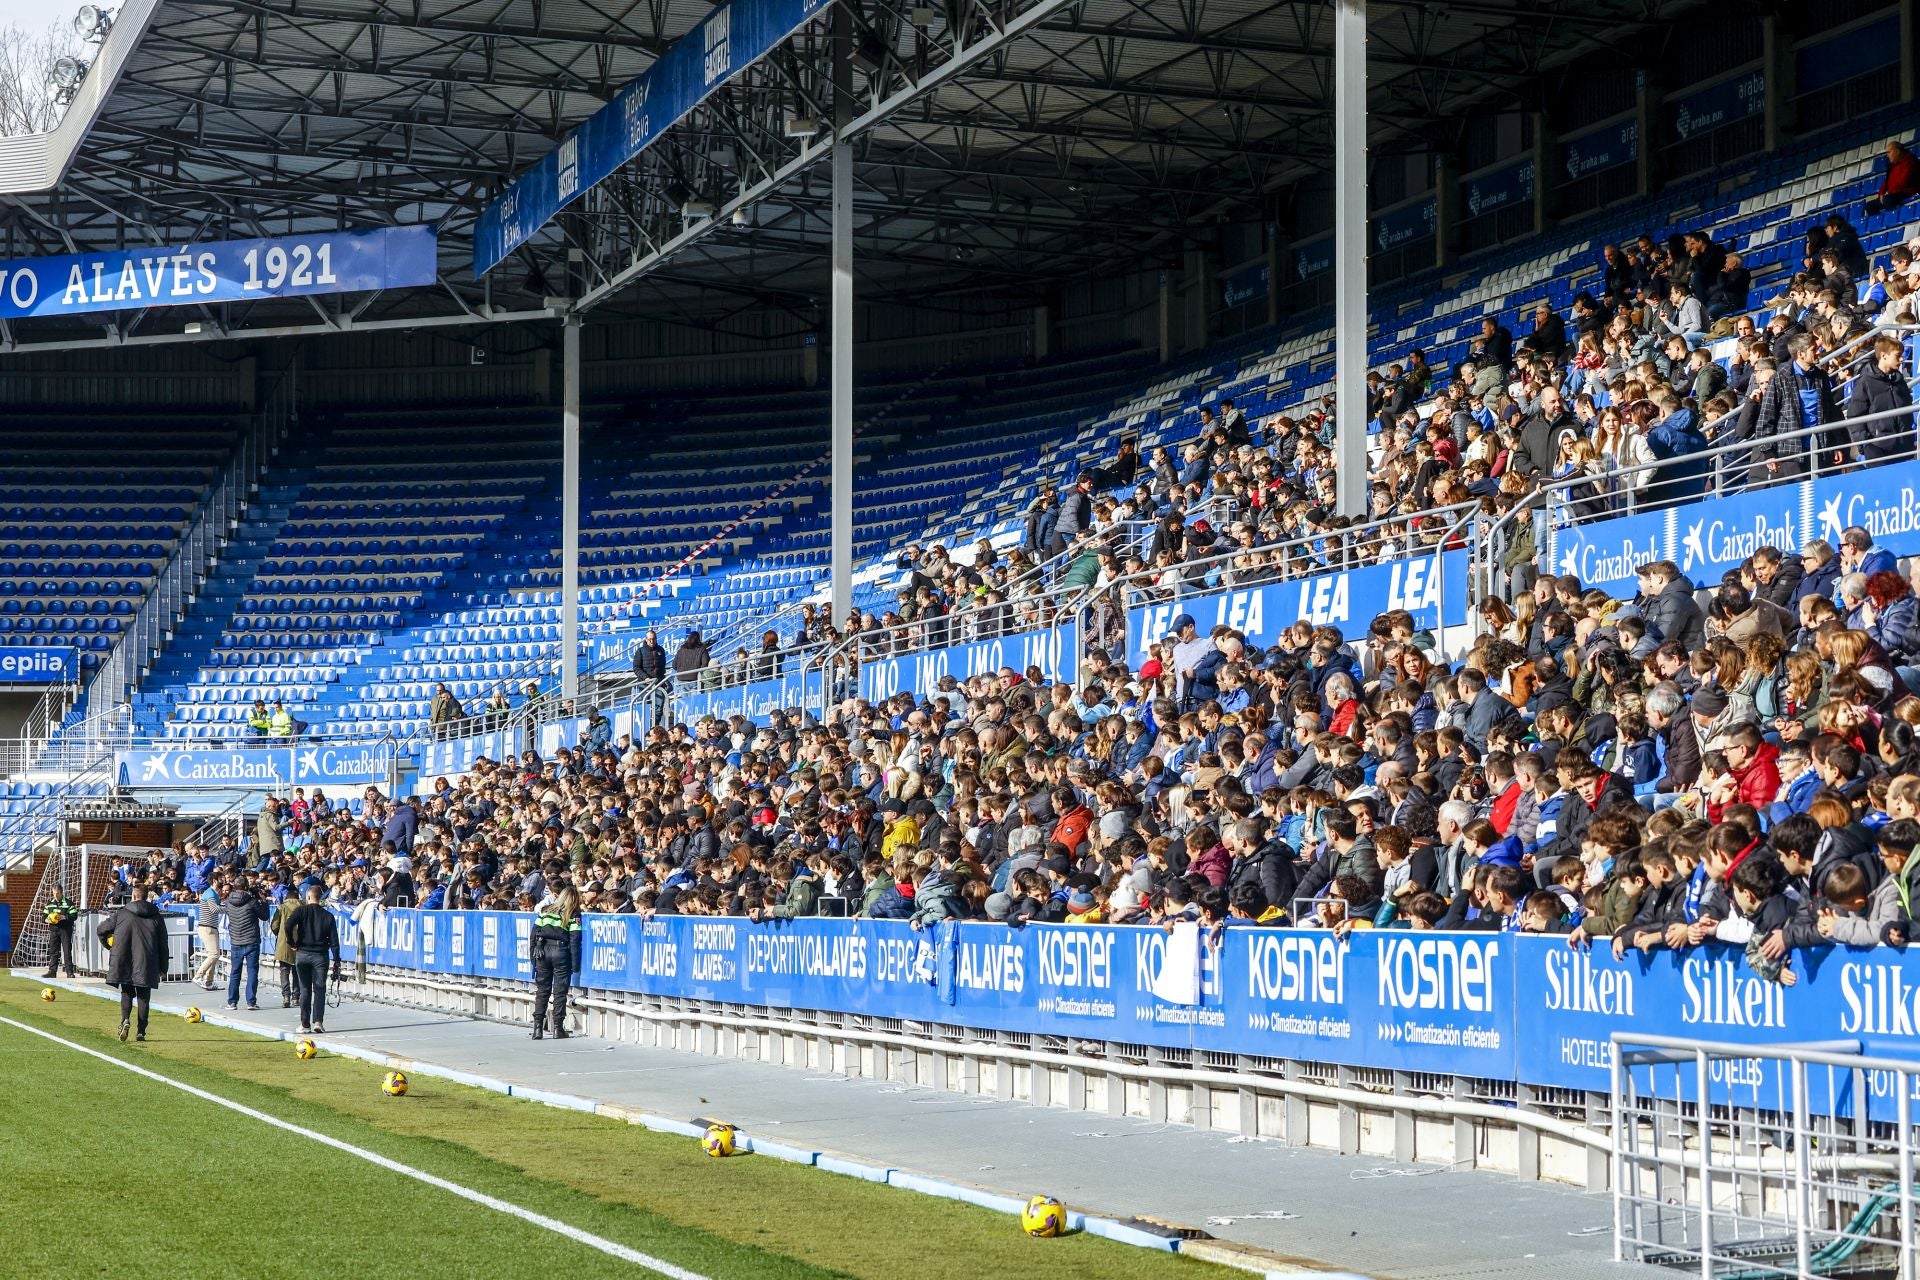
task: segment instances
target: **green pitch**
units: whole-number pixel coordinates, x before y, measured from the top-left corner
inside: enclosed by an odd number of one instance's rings
[[[41,1002],[37,983],[0,979],[0,1014],[715,1280],[726,1278],[897,1277],[928,1266],[983,1277],[1233,1276],[1228,1269],[1084,1236],[1030,1241],[1007,1216],[761,1157],[708,1158],[695,1141],[415,1075],[407,1098],[384,1097],[379,1066],[325,1054],[303,1063],[288,1044],[155,1014],[146,1044],[118,1043],[116,1004],[63,991],[54,1005]],[[7,1153],[0,1192],[8,1274],[267,1278],[598,1276],[649,1277],[650,1270],[531,1223],[0,1022],[0,1079],[7,1080],[8,1105],[0,1108],[0,1150]]]

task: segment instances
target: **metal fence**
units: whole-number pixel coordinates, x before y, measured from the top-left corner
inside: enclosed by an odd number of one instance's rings
[[[1856,1045],[1755,1047],[1623,1033],[1614,1036],[1612,1112],[1615,1259],[1696,1270],[1703,1280],[1773,1280],[1777,1277],[1882,1276],[1913,1280],[1915,1270],[1914,1155],[1920,1144],[1912,1116],[1920,1063],[1859,1056]]]

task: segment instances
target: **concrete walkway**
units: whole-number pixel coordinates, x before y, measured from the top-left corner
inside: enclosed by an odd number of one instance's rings
[[[1122,1219],[1143,1216],[1202,1226],[1218,1238],[1272,1251],[1307,1267],[1395,1280],[1466,1280],[1471,1277],[1631,1280],[1672,1275],[1660,1269],[1611,1262],[1611,1200],[1558,1185],[1445,1167],[1394,1165],[1215,1132],[575,1037],[533,1042],[522,1028],[348,998],[329,1013],[324,1048],[410,1060],[408,1069],[468,1074],[517,1093],[569,1095],[677,1119],[722,1118],[757,1137],[1024,1196],[1046,1192],[1077,1208]],[[226,1011],[223,994],[176,981],[156,992],[155,1014],[199,1005],[211,1022],[292,1039],[298,1015],[280,1008],[276,984],[260,1012]],[[98,981],[84,980],[54,985],[111,996]]]

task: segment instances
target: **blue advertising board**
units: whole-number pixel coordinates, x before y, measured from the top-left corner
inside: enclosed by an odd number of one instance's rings
[[[1638,157],[1638,130],[1637,119],[1630,117],[1563,140],[1559,148],[1559,183],[1569,183],[1590,175],[1634,162]]]
[[[1386,251],[1433,236],[1435,232],[1437,207],[1434,198],[1430,196],[1376,215],[1372,221],[1373,246],[1376,251]]]
[[[936,649],[914,654],[863,660],[859,674],[859,696],[876,702],[903,691],[931,697],[941,677],[951,675],[962,681],[979,674],[997,672],[1005,666],[1024,676],[1034,666],[1049,680],[1071,679],[1077,662],[1076,625],[1068,620],[1051,630],[1025,633]]]
[[[1671,560],[1698,585],[1717,585],[1724,571],[1736,567],[1758,547],[1769,544],[1784,552],[1796,552],[1815,537],[1836,547],[1843,528],[1859,525],[1867,530],[1877,545],[1902,555],[1920,552],[1920,463],[1906,461],[1853,470],[1665,510],[1549,529],[1548,558],[1556,573],[1578,576],[1585,585],[1632,591],[1637,566],[1653,560]]]
[[[1224,307],[1231,308],[1266,298],[1269,292],[1269,270],[1265,262],[1245,267],[1224,277],[1222,283]]]
[[[1709,133],[1763,113],[1765,108],[1766,83],[1764,70],[1755,68],[1735,75],[1700,89],[1669,99],[1667,106],[1669,127],[1673,135],[1684,141]]]
[[[1335,244],[1333,235],[1329,234],[1294,246],[1294,272],[1296,279],[1303,280],[1332,270]]]
[[[1533,160],[1528,159],[1501,169],[1462,181],[1462,196],[1463,218],[1476,218],[1491,214],[1501,209],[1530,202],[1533,198],[1535,177]]]
[[[0,261],[0,318],[69,315],[120,309],[248,301],[265,298],[379,290],[430,285],[437,279],[436,230],[422,225],[263,239],[253,239]]]
[[[460,738],[430,743],[423,749],[420,772],[423,785],[441,776],[460,775],[470,771],[476,761],[482,758],[495,762],[517,760],[524,748],[526,730],[521,726],[512,726]]]
[[[1870,1056],[1920,1059],[1920,956],[1886,949],[1822,948],[1793,954],[1800,982],[1792,989],[1758,977],[1735,948],[1717,945],[1615,960],[1606,947],[1575,952],[1563,937],[1375,930],[1340,939],[1313,929],[1232,928],[1201,942],[1199,981],[1190,991],[1169,991],[1173,945],[1165,931],[1151,927],[951,924],[916,932],[901,921],[809,919],[756,923],[742,919],[589,915],[584,922],[580,986],[763,1007],[817,1009],[993,1029],[1487,1078],[1603,1092],[1609,1089],[1615,1031],[1747,1045],[1856,1043]],[[516,912],[376,911],[365,958],[372,963],[448,974],[526,979],[530,917]],[[1712,1068],[1716,1097],[1776,1107],[1788,1096],[1785,1074],[1768,1062],[1735,1059]],[[1818,1099],[1824,1104],[1852,1105],[1848,1089],[1831,1084]],[[1869,1108],[1890,1106],[1885,1082],[1868,1081]]]
[[[0,646],[0,684],[53,684],[74,682],[78,677],[77,651],[70,647]]]
[[[717,7],[674,43],[643,74],[619,90],[609,102],[565,136],[559,146],[515,180],[482,211],[474,232],[474,274],[481,277],[582,193],[602,181],[686,117],[710,95],[828,7],[830,0],[732,0]]]
[[[1418,627],[1429,628],[1466,621],[1468,556],[1465,550],[1454,550],[1377,565],[1139,606],[1128,611],[1129,661],[1136,666],[1147,657],[1147,645],[1165,638],[1172,631],[1172,619],[1185,612],[1193,615],[1203,635],[1219,624],[1241,631],[1253,645],[1270,646],[1295,621],[1337,626],[1350,638],[1380,613],[1404,609],[1411,613]]]
[[[391,742],[370,743],[315,743],[290,746],[228,749],[191,747],[177,749],[120,751],[115,757],[119,785],[138,788],[185,789],[237,787],[268,789],[302,786],[382,785],[387,782],[393,759]]]
[[[691,725],[708,716],[724,721],[738,715],[763,722],[771,711],[778,709],[818,708],[822,706],[823,675],[816,665],[803,671],[785,670],[780,677],[718,689],[677,691],[674,697],[674,717]],[[797,657],[788,657],[786,667],[799,667],[802,661]]]

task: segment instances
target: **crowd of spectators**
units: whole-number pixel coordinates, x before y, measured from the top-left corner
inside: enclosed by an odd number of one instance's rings
[[[1912,858],[1920,826],[1920,603],[1892,555],[1852,528],[1827,562],[1762,547],[1701,604],[1672,563],[1647,564],[1631,601],[1543,573],[1515,607],[1489,601],[1481,635],[1458,661],[1445,661],[1405,614],[1383,614],[1359,637],[1299,622],[1263,651],[1234,630],[1176,617],[1167,657],[1132,670],[1097,649],[1062,683],[1007,670],[871,704],[849,698],[818,719],[794,713],[657,727],[644,736],[488,763],[404,802],[367,790],[357,815],[315,793],[267,808],[248,848],[155,855],[151,872],[168,901],[192,904],[217,877],[250,877],[267,904],[312,881],[336,904],[528,910],[558,883],[580,886],[585,911],[782,918],[818,915],[997,922],[1164,924],[1192,919],[1223,927],[1468,929],[1552,933],[1625,951],[1737,943],[1762,975],[1793,982],[1796,950],[1834,943],[1905,946],[1913,926]]]
[[[860,661],[1044,629],[1062,609],[1095,602],[1096,644],[1112,638],[1130,605],[1392,560],[1497,521],[1514,533],[1501,552],[1510,571],[1532,560],[1535,517],[1569,523],[1797,478],[1811,471],[1915,455],[1905,343],[1875,328],[1920,323],[1920,234],[1871,265],[1853,225],[1837,212],[1807,228],[1797,269],[1758,290],[1740,252],[1699,229],[1608,246],[1563,315],[1542,299],[1519,336],[1488,315],[1453,368],[1435,368],[1419,348],[1369,375],[1367,511],[1363,518],[1337,515],[1333,398],[1255,422],[1229,398],[1200,408],[1194,437],[1141,454],[1129,436],[1112,459],[1040,488],[1026,512],[1017,546],[911,544],[897,554],[898,597],[881,613],[857,610],[839,622],[809,604],[790,639],[773,630],[717,660],[695,634],[671,661],[676,677],[714,688],[767,679],[825,652],[835,693],[847,691]],[[1905,147],[1889,145],[1888,208],[1904,199]],[[636,677],[658,681],[667,671],[659,654],[634,659]]]

